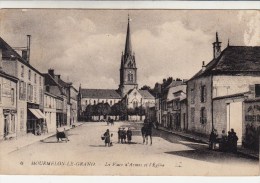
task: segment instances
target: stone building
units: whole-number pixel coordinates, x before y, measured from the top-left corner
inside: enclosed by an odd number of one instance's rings
[[[18,121],[17,116],[17,87],[18,80],[17,78],[7,74],[3,72],[1,66],[0,67],[0,140],[16,137],[17,130],[17,125]],[[2,57],[0,54],[0,62],[2,62]],[[1,50],[0,53],[2,53]]]
[[[61,75],[55,75],[54,70],[49,68],[48,73],[44,73],[43,75],[45,79],[44,88],[45,86],[45,92],[49,93],[60,98],[57,100],[56,109],[56,126],[59,127],[64,126],[68,124],[67,121],[68,102],[67,95],[68,97],[68,94],[66,88],[65,88],[59,84],[58,80],[60,76]]]
[[[238,46],[231,46],[229,45],[221,52],[221,44],[216,33],[216,40],[213,44],[213,55],[214,57],[206,66],[203,61],[202,69],[191,78],[187,83],[188,124],[188,129],[193,132],[202,134],[209,135],[213,128],[218,130],[220,134],[222,130],[229,131],[232,127],[236,131],[239,137],[239,143],[242,143],[242,133],[243,129],[242,120],[242,100],[239,96],[249,92],[251,86],[255,86],[260,83],[260,47]]]
[[[48,132],[55,132],[56,130],[57,123],[56,122],[57,117],[56,115],[57,103],[58,97],[46,91],[45,90],[44,97],[44,108],[45,120],[47,127]]]
[[[4,72],[19,79],[19,83],[17,89],[17,99],[18,97],[17,106],[17,121],[19,122],[16,129],[17,131],[17,135],[22,135],[28,133],[35,133],[36,128],[37,124],[42,125],[44,120],[43,107],[43,96],[44,78],[40,72],[36,68],[31,65],[30,56],[30,36],[27,37],[27,45],[28,45],[26,50],[22,50],[22,57],[9,45],[0,37],[0,47],[2,51],[2,67]]]

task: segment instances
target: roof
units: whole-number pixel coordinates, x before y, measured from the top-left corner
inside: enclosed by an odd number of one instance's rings
[[[6,59],[13,60],[17,59],[19,61],[30,68],[31,69],[38,73],[38,74],[42,75],[42,73],[41,73],[36,69],[32,66],[16,52],[12,47],[8,44],[0,37],[0,47],[3,51],[2,52],[2,57]]]
[[[53,77],[49,74],[48,73],[44,73],[43,75],[45,79],[45,85],[56,86],[57,86],[61,87],[59,83],[57,83]]]
[[[0,71],[0,76],[1,76],[7,79],[17,82],[19,79],[13,76],[8,74],[1,70]]]
[[[219,57],[210,61],[206,66],[205,70],[203,71],[201,70],[193,76],[190,80],[203,76],[212,75],[222,74],[235,75],[250,75],[254,74],[256,75],[260,75],[260,46],[251,47],[249,46],[228,46],[227,48],[223,50]]]
[[[155,97],[147,90],[138,90],[141,95],[144,99],[155,99]]]
[[[118,90],[108,89],[81,89],[82,98],[92,98],[109,99],[121,99],[121,97],[117,91]]]

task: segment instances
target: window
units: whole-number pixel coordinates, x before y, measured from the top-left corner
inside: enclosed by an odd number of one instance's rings
[[[255,97],[260,97],[260,84],[256,84],[255,87]]]
[[[42,84],[41,80],[41,76],[39,76],[39,83],[41,87],[41,82]]]
[[[191,89],[191,104],[194,104],[195,100],[195,94],[194,89]]]
[[[202,107],[200,111],[200,120],[201,124],[205,124],[207,121],[207,115],[205,107]]]
[[[35,72],[34,77],[34,82],[36,85],[37,81],[37,76]]]
[[[31,70],[29,70],[28,73],[28,79],[31,80]]]
[[[206,96],[207,98],[206,93],[206,86],[204,85],[202,85],[200,89],[201,91],[201,96],[200,94],[201,102],[206,102]]]
[[[11,104],[14,105],[15,101],[15,97],[14,88],[12,88],[11,91]]]
[[[88,100],[86,100],[85,103],[85,105],[88,105]]]
[[[193,106],[191,109],[191,122],[194,123],[195,119],[195,108]]]
[[[112,100],[110,100],[110,106],[112,106]]]
[[[96,100],[94,100],[94,105],[96,105]]]
[[[130,73],[128,75],[128,81],[133,81],[133,75],[134,74]]]
[[[24,77],[24,67],[25,66],[21,65],[21,77]]]

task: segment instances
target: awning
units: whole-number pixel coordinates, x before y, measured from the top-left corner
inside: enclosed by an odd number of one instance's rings
[[[44,114],[38,109],[33,109],[29,108],[29,109],[36,118],[40,119],[45,118]]]

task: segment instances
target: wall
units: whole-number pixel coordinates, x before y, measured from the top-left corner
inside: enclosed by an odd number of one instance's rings
[[[256,84],[260,84],[260,76],[213,76],[213,98],[221,96],[230,95],[249,91],[249,85]]]
[[[97,103],[95,104],[102,103],[103,100],[105,104],[106,103],[107,103],[111,106],[114,105],[114,104],[119,102],[121,99],[113,99],[97,98],[82,98],[81,101],[82,110],[85,111],[87,105],[92,104],[90,105],[94,105],[94,101]]]
[[[187,86],[187,92],[188,118],[188,130],[196,132],[201,134],[208,135],[211,133],[212,127],[212,119],[211,92],[211,76],[206,76],[208,77],[198,78],[188,81]],[[201,85],[205,85],[206,87],[206,101],[201,103],[200,98],[200,93],[201,95],[200,89]],[[207,119],[206,123],[202,124],[200,120],[200,111],[202,107],[205,107],[206,113],[206,119]],[[194,94],[195,98],[194,99],[194,103],[192,103],[191,98],[191,89],[194,89]],[[191,119],[192,107],[194,110],[194,121],[193,123]]]

